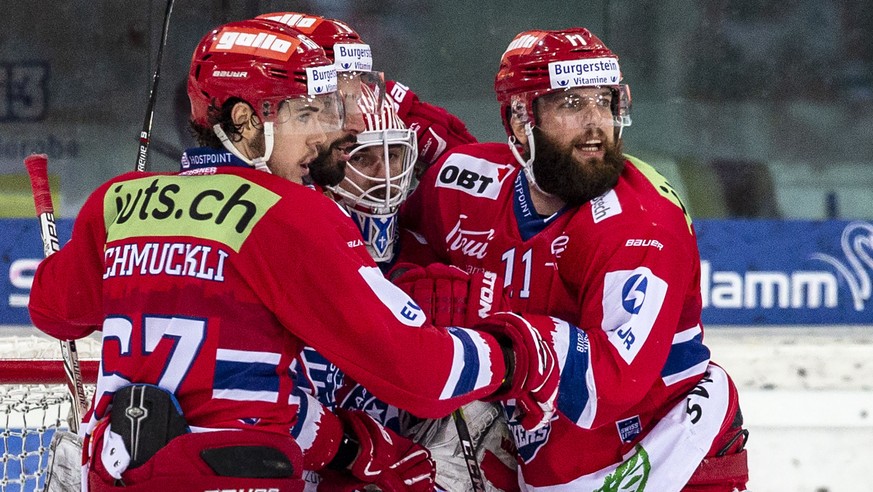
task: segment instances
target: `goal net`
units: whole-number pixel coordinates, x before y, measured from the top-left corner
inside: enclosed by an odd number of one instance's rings
[[[3,327],[0,331],[0,421],[3,425],[2,432],[0,491],[7,492],[40,491],[44,485],[50,445],[54,433],[59,430],[69,430],[69,421],[72,401],[66,382],[59,341],[43,335],[33,327]],[[76,342],[88,398],[93,393],[100,347],[99,338],[86,338]]]

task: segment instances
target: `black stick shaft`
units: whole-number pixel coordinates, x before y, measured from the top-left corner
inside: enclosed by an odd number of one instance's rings
[[[484,478],[476,456],[475,449],[462,409],[460,407],[451,414],[456,425],[462,450],[471,480],[473,492],[485,492]]]
[[[136,163],[136,171],[148,171],[148,150],[157,96],[160,77],[163,53],[167,40],[169,27],[169,23],[173,7],[174,0],[168,0],[164,16],[161,39],[157,54],[156,62],[156,66],[154,74],[144,121],[140,136],[140,143]]]

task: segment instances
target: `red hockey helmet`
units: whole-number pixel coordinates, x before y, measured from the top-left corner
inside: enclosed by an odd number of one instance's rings
[[[334,61],[338,72],[354,71],[367,72],[372,71],[372,56],[370,46],[363,42],[359,34],[344,22],[334,19],[294,12],[278,12],[259,15],[256,19],[265,19],[281,23],[296,29],[310,38],[323,48],[330,59]]]
[[[201,40],[193,55],[188,80],[188,90],[194,123],[209,127],[209,114],[234,96],[252,105],[265,122],[275,121],[280,102],[291,97],[306,96],[310,97],[333,93],[337,87],[336,72],[332,62],[321,47],[300,32],[278,23],[262,20],[247,20],[225,24],[215,29]]]
[[[535,122],[533,103],[536,98],[545,94],[582,86],[595,86],[608,87],[613,91],[612,108],[615,126],[620,127],[630,125],[630,92],[628,86],[620,83],[621,75],[617,56],[598,38],[585,28],[571,28],[556,31],[535,30],[522,32],[515,37],[502,56],[500,65],[495,81],[495,90],[500,103],[503,122],[508,134],[513,135],[509,120],[514,115],[534,126]]]

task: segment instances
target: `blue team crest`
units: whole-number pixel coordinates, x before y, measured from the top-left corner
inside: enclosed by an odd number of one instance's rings
[[[638,314],[645,300],[648,280],[644,275],[636,274],[628,278],[622,289],[622,305],[627,312],[631,314]]]
[[[360,230],[366,246],[376,261],[389,261],[393,255],[392,247],[395,241],[396,219],[396,215],[376,216],[352,209],[349,213]]]
[[[362,410],[372,417],[384,426],[396,432],[399,432],[399,413],[397,408],[391,406],[377,398],[365,388],[357,383],[354,388],[346,395],[340,403],[340,407],[350,409]]]
[[[540,448],[548,442],[551,432],[551,424],[547,424],[542,428],[532,432],[524,429],[515,415],[515,400],[508,400],[503,406],[506,415],[508,427],[514,438],[518,454],[523,459],[524,463],[528,463],[535,458]]]

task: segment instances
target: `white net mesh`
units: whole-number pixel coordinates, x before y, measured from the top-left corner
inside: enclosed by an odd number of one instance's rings
[[[44,475],[48,460],[48,450],[52,436],[57,429],[69,429],[66,420],[70,410],[70,397],[65,385],[20,385],[3,383],[0,387],[0,418],[4,423],[2,435],[2,479],[0,479],[0,489],[7,492],[41,490],[44,483]]]
[[[0,376],[0,445],[2,473],[0,477],[0,492],[40,491],[44,485],[50,443],[56,430],[68,430],[71,401],[61,363],[49,363],[61,359],[60,343],[29,327],[3,328],[0,340]],[[99,357],[99,338],[88,338],[76,342],[80,359],[93,359]],[[21,380],[27,380],[36,372],[46,374],[47,384],[23,384]],[[93,385],[86,385],[86,393],[90,396],[93,392]]]

